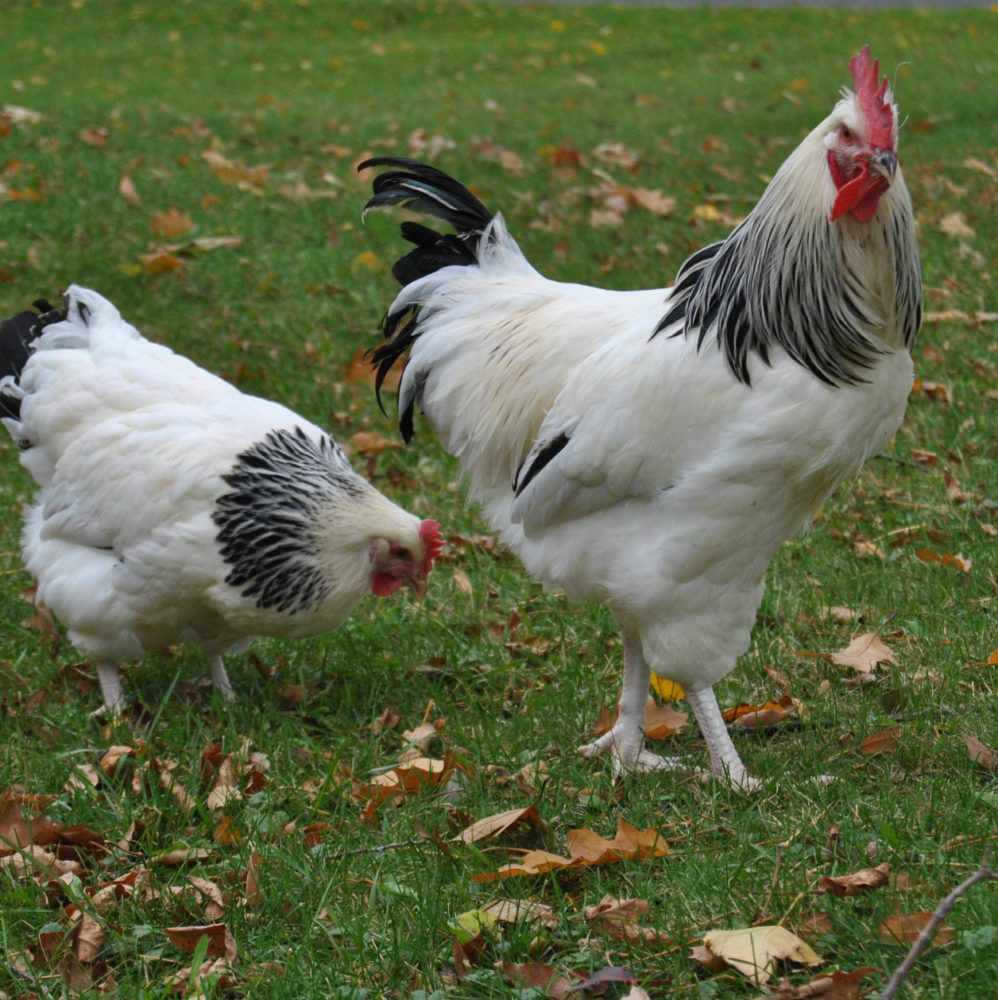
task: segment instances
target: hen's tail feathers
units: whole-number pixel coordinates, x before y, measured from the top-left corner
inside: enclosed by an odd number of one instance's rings
[[[392,273],[403,287],[446,267],[478,264],[479,242],[493,218],[493,213],[463,185],[435,167],[408,158],[396,157],[376,157],[360,163],[358,170],[374,167],[394,168],[377,176],[373,183],[374,196],[365,205],[364,212],[398,206],[442,221],[453,227],[457,232],[442,234],[415,221],[401,222],[402,237],[416,247],[393,264]],[[417,307],[406,305],[395,311],[387,313],[382,322],[382,330],[388,342],[370,352],[372,365],[376,368],[375,393],[383,412],[381,390],[386,377],[396,362],[405,355],[418,333]],[[412,407],[400,415],[400,431],[407,442],[412,438]]]
[[[0,322],[0,419],[19,420],[21,396],[17,383],[31,353],[33,344],[48,325],[66,320],[66,309],[55,309],[46,299],[38,299],[33,304],[36,311],[28,310]]]

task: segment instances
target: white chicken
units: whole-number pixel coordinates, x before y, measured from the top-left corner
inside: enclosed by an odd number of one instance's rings
[[[50,608],[80,652],[96,663],[106,712],[117,714],[126,706],[117,664],[186,640],[203,647],[215,687],[227,701],[235,698],[221,655],[260,636],[298,638],[326,632],[342,623],[368,591],[385,597],[405,585],[421,596],[442,541],[436,521],[419,519],[388,500],[353,470],[344,454],[324,431],[281,405],[247,395],[165,347],[147,341],[98,293],[74,286],[64,294],[65,309],[22,313],[0,326],[0,413],[41,491],[24,518],[23,557],[37,584],[37,599]]]
[[[849,64],[854,85],[781,166],[750,215],[723,241],[698,251],[681,266],[673,288],[622,292],[550,281],[530,266],[499,217],[445,173],[412,160],[377,157],[360,166],[391,168],[377,177],[367,209],[400,206],[444,220],[458,231],[445,236],[415,222],[402,222],[402,233],[415,247],[392,268],[403,287],[383,321],[387,342],[374,353],[379,388],[390,366],[409,352],[399,391],[400,428],[409,440],[415,406],[461,466],[487,517],[536,578],[574,600],[599,600],[611,610],[623,635],[624,669],[618,719],[609,732],[580,749],[587,755],[610,753],[616,768],[644,770],[679,766],[642,748],[650,671],[682,684],[706,741],[713,773],[742,788],[755,788],[726,729],[712,689],[748,647],[768,565],[780,544],[807,525],[828,494],[888,442],[901,423],[914,374],[910,351],[919,329],[922,291],[911,201],[897,162],[897,108],[866,47]]]

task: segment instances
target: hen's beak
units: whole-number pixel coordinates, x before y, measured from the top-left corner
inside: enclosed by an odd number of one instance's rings
[[[428,578],[425,576],[420,576],[407,574],[404,578],[405,585],[409,588],[417,602],[420,602],[426,595],[428,587]]]
[[[889,182],[893,180],[898,164],[897,156],[893,150],[887,149],[875,152],[869,160],[870,165],[873,170],[880,174]]]

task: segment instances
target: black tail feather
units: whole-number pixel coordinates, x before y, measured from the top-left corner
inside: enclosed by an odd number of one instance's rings
[[[367,202],[364,211],[400,205],[420,214],[424,214],[448,223],[462,236],[480,234],[492,219],[493,213],[465,187],[442,171],[416,160],[402,157],[375,157],[360,163],[358,170],[382,166],[400,168],[378,175],[373,182],[374,196]]]
[[[460,183],[435,167],[405,157],[377,157],[361,162],[358,171],[373,167],[394,168],[375,177],[373,184],[374,196],[365,204],[364,213],[374,209],[400,207],[437,219],[453,227],[457,232],[442,234],[427,226],[411,221],[401,222],[401,235],[415,247],[394,263],[391,274],[404,287],[447,266],[468,266],[476,264],[479,241],[494,216],[486,206]],[[381,327],[387,343],[369,352],[371,364],[376,369],[375,390],[378,403],[384,413],[381,392],[386,378],[396,362],[404,358],[415,339],[419,336],[418,307],[407,307],[384,317]],[[411,403],[400,416],[400,430],[407,444],[413,433],[413,407]]]
[[[11,376],[18,380],[30,355],[33,342],[49,324],[62,321],[67,315],[65,309],[55,309],[46,299],[38,299],[33,304],[36,311],[27,310],[0,322],[0,378]],[[20,400],[10,393],[0,391],[0,417],[18,419],[20,415]]]

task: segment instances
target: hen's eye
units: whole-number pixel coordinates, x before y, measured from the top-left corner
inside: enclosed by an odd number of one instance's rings
[[[413,557],[411,551],[403,547],[395,547],[392,553],[394,557],[403,560],[409,560]]]
[[[852,142],[855,136],[851,129],[846,126],[842,126],[839,133],[842,140],[848,143]]]

